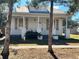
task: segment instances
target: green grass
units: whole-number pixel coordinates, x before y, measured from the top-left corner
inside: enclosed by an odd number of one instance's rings
[[[70,33],[70,38],[77,39],[79,40],[79,35],[71,34]]]
[[[10,46],[37,46],[37,44],[10,44]]]
[[[22,41],[20,42],[16,41],[18,42],[14,42],[10,45],[19,46],[30,46],[43,45],[47,45],[48,43],[48,41],[46,40],[40,40],[34,39],[36,40],[32,39],[28,39],[23,42]]]
[[[28,39],[24,41],[23,39],[15,39],[11,41],[10,45],[15,46],[31,46],[44,45],[48,45],[48,41],[46,40],[42,40],[32,39]],[[63,38],[65,37],[60,37],[60,39],[58,39],[64,42],[73,42],[71,43],[76,42],[74,43],[79,42],[79,35],[75,35],[71,34],[69,39]],[[5,41],[0,41],[0,45],[3,45],[3,42]],[[58,41],[58,42],[59,42],[60,41]]]

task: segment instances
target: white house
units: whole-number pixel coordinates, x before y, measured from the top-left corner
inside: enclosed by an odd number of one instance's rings
[[[30,30],[39,32],[44,35],[48,35],[48,27],[49,13],[50,13],[49,8],[46,8],[42,7],[38,9],[39,8],[36,9],[32,7],[23,6],[21,7],[17,7],[13,13],[12,15],[11,26],[11,35],[21,35],[22,37],[22,39],[27,31],[32,31]],[[65,34],[66,32],[66,37],[69,38],[69,29],[67,28],[67,19],[69,15],[67,15],[64,11],[54,8],[54,12],[53,16],[54,14],[53,21],[53,30],[52,35],[62,35],[63,31],[64,31],[63,28],[63,20],[65,20],[66,21],[66,25],[65,28],[66,26]]]

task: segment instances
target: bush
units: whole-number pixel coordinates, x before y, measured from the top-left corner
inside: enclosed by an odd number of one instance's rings
[[[26,31],[25,38],[28,39],[37,39],[37,36],[40,36],[41,34],[37,32],[29,31],[27,33]]]
[[[59,36],[59,39],[66,39],[65,36]]]
[[[14,44],[17,43],[22,43],[23,39],[22,40],[21,35],[10,35],[10,42]]]

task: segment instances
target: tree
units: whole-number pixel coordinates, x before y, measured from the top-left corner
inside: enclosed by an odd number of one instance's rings
[[[1,29],[2,27],[6,27],[5,26],[6,15],[4,13],[5,7],[7,4],[6,3],[2,3],[1,5],[0,3],[0,25]]]
[[[9,53],[9,49],[10,37],[10,26],[11,20],[12,10],[13,4],[12,0],[9,0],[9,9],[8,18],[5,30],[5,35],[6,37],[4,42],[4,46],[3,50],[1,54],[3,58],[4,59],[8,59]]]
[[[69,9],[68,13],[70,14],[74,14],[79,11],[79,0],[69,0],[68,2],[70,3],[66,5],[70,6],[69,7]]]
[[[8,59],[9,53],[9,49],[10,35],[10,27],[12,15],[12,8],[13,10],[12,6],[13,8],[13,3],[18,0],[0,0],[0,4],[3,2],[7,2],[8,1],[9,6],[9,10],[7,22],[5,31],[6,37],[4,44],[4,49],[3,47],[2,55],[3,59]],[[58,1],[58,0],[50,0],[51,2],[51,6],[50,11],[51,9],[50,14],[49,27],[49,33],[48,37],[49,37],[48,41],[49,47],[48,45],[48,50],[51,51],[52,49],[52,23],[54,22],[51,22],[53,18],[53,3],[54,1]],[[68,5],[70,5],[70,11],[67,13],[74,12],[76,11],[74,10],[78,10],[78,7],[75,7],[79,5],[78,4],[78,0],[74,0],[72,1],[76,3],[72,4],[74,3]],[[36,3],[34,2],[33,4],[36,4],[34,5],[35,7],[38,2],[47,1],[45,0],[33,0],[37,2]],[[60,4],[61,3],[65,3],[65,1],[61,0],[59,0]],[[69,1],[71,0],[67,0]],[[73,7],[74,5],[74,9]],[[73,8],[73,12],[72,10]],[[32,2],[33,2],[33,1],[32,0]],[[62,1],[64,2],[61,2]],[[77,5],[76,5],[76,4],[77,4]]]
[[[5,35],[6,37],[4,42],[4,46],[3,50],[1,54],[3,58],[4,59],[8,59],[9,55],[9,50],[10,38],[10,29],[11,25],[10,27],[11,23],[12,13],[13,7],[13,3],[17,1],[18,0],[0,0],[0,3],[4,3],[7,2],[9,7],[9,10],[7,20],[5,31]]]
[[[1,29],[2,27],[6,27],[5,26],[6,15],[2,13],[0,13],[0,25]]]
[[[52,52],[52,33],[53,29],[52,31],[53,21],[53,9],[54,3],[53,5],[54,2],[59,3],[64,3],[64,1],[62,0],[61,1],[55,0],[32,0],[32,6],[37,7],[38,5],[38,3],[46,1],[50,1],[50,16],[49,23],[49,27],[48,40],[48,51],[51,52]]]
[[[38,3],[45,1],[50,1],[51,4],[50,7],[51,5],[50,10],[50,14],[49,27],[48,40],[48,51],[50,51],[51,53],[52,49],[52,30],[53,18],[53,2],[55,2],[69,7],[69,9],[68,14],[75,13],[75,10],[76,12],[79,8],[79,2],[78,4],[79,0],[32,0],[32,4],[31,5],[35,7],[39,6],[38,5]]]
[[[35,7],[39,6],[38,5],[38,3],[46,1],[50,1],[50,16],[49,23],[49,27],[48,40],[48,51],[51,52],[52,52],[52,33],[53,29],[52,31],[53,21],[53,6],[54,6],[53,2],[55,2],[59,3],[57,2],[62,3],[60,2],[64,0],[59,1],[57,0],[32,0],[32,4],[31,5]]]
[[[51,4],[50,11],[50,16],[49,23],[49,27],[48,40],[48,51],[51,52],[52,50],[52,30],[53,18],[53,0],[50,0]],[[31,5],[35,7],[39,6],[38,5],[38,3],[45,1],[49,1],[47,0],[32,0],[32,4]]]
[[[78,26],[78,25],[77,21],[71,20],[69,20],[68,23],[69,26],[67,27],[72,28]]]

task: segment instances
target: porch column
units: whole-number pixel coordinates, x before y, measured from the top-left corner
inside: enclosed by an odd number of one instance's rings
[[[54,24],[55,20],[53,16],[53,24],[52,31],[52,35],[55,35],[55,22]]]
[[[14,17],[12,17],[11,22],[11,30],[14,29],[15,29],[15,21]]]
[[[59,26],[58,28],[59,24],[58,22],[60,21],[57,19],[55,19],[54,22],[54,34],[56,35],[60,35],[58,34],[58,30]]]
[[[25,28],[25,17],[23,17],[23,28]]]
[[[59,25],[58,23],[59,31],[59,35],[62,35],[63,31],[63,26],[62,25],[63,19],[59,19]]]
[[[68,17],[66,17],[66,30],[65,34],[66,38],[69,38],[70,36],[70,29],[68,29]]]
[[[25,35],[26,31],[25,24],[25,17],[23,17],[23,28],[21,29],[22,31],[21,36],[23,37],[21,38],[25,40]]]
[[[11,28],[10,26],[11,30],[10,34],[12,35],[14,32],[13,32],[15,29],[15,19],[16,18],[12,17],[11,22]]]
[[[40,18],[38,16],[38,22],[37,23],[38,27],[37,28],[37,32],[40,33],[41,31],[40,26],[39,22],[40,24]]]
[[[53,25],[52,29],[53,27],[52,31],[53,35],[53,39],[58,40],[58,36],[56,34],[56,23],[55,22],[56,20],[53,16]]]
[[[19,30],[19,18],[18,16],[16,23],[17,22],[16,28],[17,27]]]

